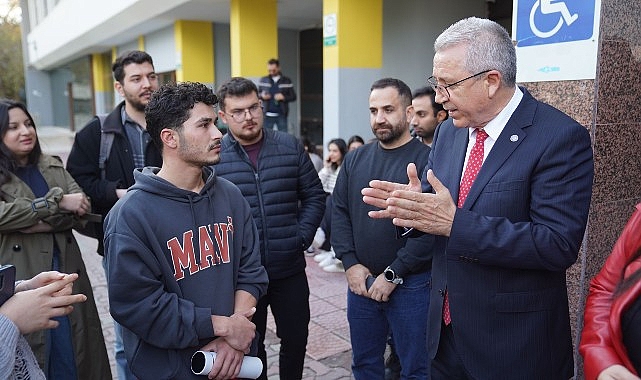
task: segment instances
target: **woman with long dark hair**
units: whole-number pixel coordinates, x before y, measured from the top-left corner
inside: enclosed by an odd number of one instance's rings
[[[328,154],[326,160],[325,158],[324,167],[318,172],[324,190],[327,194],[331,194],[332,192],[345,155],[347,152],[347,144],[342,138],[336,138],[329,141],[328,146]]]
[[[584,315],[584,325],[579,350],[584,359],[584,370],[586,379],[591,380],[621,379],[638,380],[641,368],[641,204],[640,202],[628,222],[601,270],[591,282]]]
[[[318,253],[314,258],[324,270],[332,272],[339,272],[344,270],[340,261],[336,259],[330,245],[331,229],[331,217],[333,205],[332,193],[346,153],[347,153],[347,144],[342,138],[336,138],[329,141],[328,146],[328,154],[323,167],[318,173],[324,190],[327,194],[325,213],[314,239],[318,248],[325,252]]]
[[[0,98],[0,263],[9,263],[16,266],[17,278],[30,278],[41,272],[53,270],[66,273],[78,273],[79,277],[75,283],[74,292],[87,295],[87,302],[76,305],[70,315],[57,318],[58,328],[30,334],[26,337],[48,379],[111,379],[110,369],[99,318],[93,297],[92,289],[78,245],[72,233],[72,227],[80,225],[82,216],[90,210],[89,201],[80,188],[65,169],[60,158],[42,154],[34,122],[26,107],[21,103]]]

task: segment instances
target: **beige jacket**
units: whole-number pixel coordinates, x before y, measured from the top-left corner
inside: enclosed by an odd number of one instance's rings
[[[59,158],[42,154],[38,167],[50,189],[45,197],[37,199],[27,184],[15,176],[7,183],[0,187],[0,264],[12,264],[16,266],[18,279],[27,279],[43,271],[52,270],[54,240],[60,249],[61,271],[67,273],[79,272],[79,278],[74,284],[74,293],[83,293],[88,297],[86,302],[75,305],[70,317],[73,334],[73,342],[79,379],[111,379],[110,366],[91,286],[79,247],[72,233],[72,228],[78,219],[58,208],[58,203],[64,194],[81,192],[81,189],[67,172]],[[37,332],[26,336],[42,368],[46,369],[46,332]],[[17,231],[33,225],[41,220],[54,226],[54,232],[26,234]]]

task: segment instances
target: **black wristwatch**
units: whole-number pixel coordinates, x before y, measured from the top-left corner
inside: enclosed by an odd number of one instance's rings
[[[403,279],[401,277],[397,276],[393,269],[389,266],[383,271],[385,280],[392,283],[397,285],[403,283]]]

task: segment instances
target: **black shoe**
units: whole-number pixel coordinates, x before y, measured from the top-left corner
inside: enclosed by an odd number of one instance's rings
[[[401,370],[400,361],[393,349],[392,349],[388,357],[385,362],[385,380],[400,380],[400,374]]]

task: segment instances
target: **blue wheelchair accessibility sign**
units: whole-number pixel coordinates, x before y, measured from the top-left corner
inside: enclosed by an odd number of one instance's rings
[[[516,33],[517,47],[586,40],[592,38],[594,31],[595,0],[518,0],[517,11]]]

